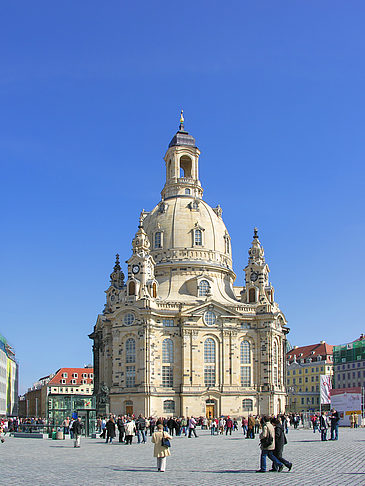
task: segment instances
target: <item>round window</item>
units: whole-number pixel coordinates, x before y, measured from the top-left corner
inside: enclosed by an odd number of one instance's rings
[[[126,326],[128,326],[132,325],[135,319],[135,318],[134,314],[130,313],[129,313],[125,315],[123,321]]]
[[[216,315],[211,311],[206,311],[204,314],[204,320],[205,324],[209,326],[213,326],[215,324],[216,320]]]

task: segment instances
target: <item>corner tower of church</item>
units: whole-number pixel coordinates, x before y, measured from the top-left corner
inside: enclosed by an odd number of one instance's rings
[[[210,417],[227,414],[239,417],[251,413],[277,413],[285,411],[285,393],[284,372],[287,328],[285,318],[274,299],[274,291],[269,281],[269,271],[256,227],[245,273],[245,286],[234,287],[235,276],[232,267],[231,239],[222,219],[222,210],[219,205],[213,209],[202,199],[203,191],[199,178],[199,151],[194,138],[184,129],[184,120],[182,112],[179,129],[172,139],[164,158],[166,165],[166,181],[161,193],[161,199],[151,212],[142,211],[137,231],[132,243],[132,254],[127,261],[128,275],[125,283],[118,256],[106,295],[106,304],[103,314],[99,315],[91,337],[94,342],[94,374],[98,413],[141,413],[147,416],[172,415],[176,416],[203,415]]]

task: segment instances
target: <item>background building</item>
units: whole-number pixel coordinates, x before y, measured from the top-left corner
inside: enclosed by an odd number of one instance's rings
[[[345,344],[334,346],[333,352],[334,366],[334,388],[342,388],[365,387],[365,336],[362,334],[358,339],[352,342]]]
[[[22,398],[21,416],[30,417],[41,417],[52,421],[56,424],[61,423],[67,416],[71,417],[73,413],[77,413],[87,422],[95,417],[95,401],[93,397],[93,369],[90,365],[83,368],[61,368],[51,375],[41,378],[36,382],[33,385]],[[94,410],[94,414],[90,413]]]
[[[245,272],[245,283],[243,287],[233,286],[236,276],[232,268],[232,252],[230,236],[223,221],[221,206],[212,208],[203,199],[203,190],[199,178],[199,151],[193,138],[185,129],[181,117],[180,128],[171,141],[165,156],[166,178],[159,203],[151,212],[142,211],[138,230],[132,242],[132,255],[128,261],[128,275],[125,283],[118,255],[106,294],[106,304],[103,314],[98,316],[94,330],[90,337],[93,341],[95,384],[98,412],[139,413],[156,416],[167,414],[216,416],[222,414],[277,413],[285,410],[286,393],[284,372],[286,351],[286,320],[274,298],[274,290],[269,279],[269,270],[256,228]]]
[[[0,335],[0,416],[14,416],[18,415],[18,364],[15,358],[15,354],[12,348],[4,337]]]
[[[319,342],[321,343],[300,347],[296,346],[287,353],[287,362],[286,375],[288,398],[288,405],[287,410],[292,412],[313,411],[319,410],[320,404],[320,375],[333,375],[333,346],[328,344],[324,341]]]
[[[36,417],[47,418],[47,385],[50,380],[55,374],[52,374],[41,378],[31,386],[25,394],[21,397],[21,406],[19,410],[19,417]]]
[[[95,400],[93,396],[94,376],[92,366],[87,366],[83,368],[62,368],[57,371],[47,385],[47,396],[48,420],[55,424],[61,424],[66,417],[79,416],[86,425],[86,435],[93,433],[96,419]]]

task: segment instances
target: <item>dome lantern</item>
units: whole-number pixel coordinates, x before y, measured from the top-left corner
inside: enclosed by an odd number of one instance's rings
[[[201,198],[203,193],[199,179],[198,170],[199,158],[200,152],[196,145],[194,137],[187,132],[184,127],[184,120],[183,111],[181,111],[179,129],[173,137],[170,143],[164,159],[166,164],[166,182],[162,192],[162,199],[166,199],[170,197],[180,196],[185,197]]]

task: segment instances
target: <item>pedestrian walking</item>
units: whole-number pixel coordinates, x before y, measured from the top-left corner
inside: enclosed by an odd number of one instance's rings
[[[135,435],[136,431],[135,424],[134,420],[130,419],[128,419],[128,421],[125,425],[125,443],[131,445],[132,445],[133,436]]]
[[[255,437],[255,418],[251,415],[249,415],[248,422],[247,438],[250,439],[254,439]]]
[[[324,411],[322,411],[322,413],[320,417],[320,425],[321,437],[321,441],[327,441],[327,434],[328,424],[326,415]]]
[[[275,445],[275,431],[273,426],[270,422],[269,416],[264,416],[261,421],[262,428],[262,432],[260,434],[260,442],[261,452],[260,465],[260,469],[255,472],[260,473],[266,473],[266,459],[268,456],[275,466],[277,472],[281,472],[284,466],[284,464],[274,455]]]
[[[117,421],[117,426],[119,434],[119,441],[120,443],[124,442],[125,429],[124,424],[124,420],[121,415],[119,415]]]
[[[115,438],[116,434],[116,426],[113,417],[110,417],[107,423],[106,424],[106,441],[104,442],[108,443],[108,442],[112,443],[113,438]]]
[[[101,433],[100,438],[101,438],[105,439],[106,433],[106,420],[104,417],[101,421]]]
[[[248,428],[248,420],[244,417],[242,417],[241,425],[242,429],[243,435],[246,435]]]
[[[146,421],[144,417],[143,417],[141,413],[136,421],[136,430],[138,443],[146,443]],[[141,439],[142,437],[142,441]]]
[[[188,438],[191,438],[191,436],[193,433],[195,437],[198,437],[195,430],[197,422],[196,421],[193,416],[188,420],[188,424],[189,432]]]
[[[228,431],[230,435],[232,435],[233,423],[232,419],[228,416],[226,422],[226,435],[228,435]]]
[[[171,440],[172,438],[168,433],[163,430],[163,425],[158,423],[157,427],[157,431],[153,433],[152,438],[152,443],[154,443],[154,455],[157,459],[157,469],[161,472],[165,472],[166,466],[166,458],[171,455],[170,451],[170,447],[162,445],[162,440],[165,439]]]
[[[80,448],[81,442],[81,437],[83,425],[79,416],[78,419],[73,421],[72,428],[74,440],[74,448]]]
[[[287,444],[287,441],[284,430],[284,427],[282,423],[278,418],[273,418],[272,422],[275,432],[275,445],[274,454],[276,458],[280,461],[287,467],[289,471],[292,469],[292,463],[283,458],[283,449],[285,444]],[[278,471],[275,465],[273,462],[273,467],[270,471]]]
[[[331,428],[331,436],[330,440],[338,440],[338,434],[339,420],[340,420],[338,412],[334,409],[332,409],[331,412],[330,420]]]

